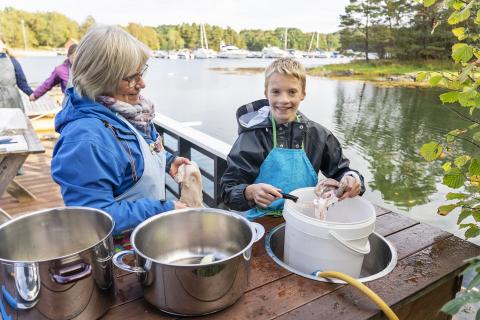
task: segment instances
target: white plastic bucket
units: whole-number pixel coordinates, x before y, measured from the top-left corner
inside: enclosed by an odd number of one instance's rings
[[[342,272],[359,279],[364,256],[370,252],[369,235],[374,231],[376,215],[373,205],[362,197],[348,198],[337,203],[328,209],[326,220],[320,220],[314,217],[313,200],[315,196],[312,188],[301,188],[290,193],[300,198],[296,203],[286,200],[283,212],[283,216],[286,222],[284,248],[284,261],[290,266],[302,272],[310,274],[315,271],[323,271],[328,270]]]

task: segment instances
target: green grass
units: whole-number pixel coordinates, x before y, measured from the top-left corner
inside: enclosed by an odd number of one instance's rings
[[[356,60],[346,64],[335,64],[318,67],[310,70],[310,74],[320,74],[326,72],[338,73],[352,70],[355,75],[360,75],[368,77],[380,76],[399,75],[422,71],[435,71],[439,72],[446,71],[454,71],[459,69],[459,66],[454,64],[452,60],[418,60],[410,61],[388,60],[372,60],[368,62],[361,60]]]

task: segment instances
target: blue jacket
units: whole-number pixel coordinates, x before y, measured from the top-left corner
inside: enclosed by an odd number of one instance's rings
[[[151,199],[141,199],[133,201],[116,201],[114,198],[133,186],[132,167],[128,152],[127,144],[133,157],[136,170],[139,177],[143,174],[143,159],[138,142],[134,133],[110,109],[87,98],[80,97],[72,87],[66,91],[66,97],[64,107],[57,115],[55,119],[55,128],[61,135],[54,149],[51,165],[52,178],[60,185],[65,205],[70,206],[83,206],[102,209],[111,215],[115,222],[114,234],[133,228],[147,218],[174,208],[174,201],[162,201]],[[157,138],[158,134],[152,123],[151,136],[144,135],[145,140],[150,144]],[[172,155],[167,153],[167,171],[173,159]],[[107,127],[106,123],[110,124],[117,131],[118,141],[111,129]]]

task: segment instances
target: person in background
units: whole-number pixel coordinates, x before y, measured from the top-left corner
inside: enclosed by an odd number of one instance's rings
[[[83,206],[101,209],[110,214],[115,222],[114,236],[133,228],[149,217],[174,209],[186,208],[186,205],[178,201],[166,200],[165,180],[167,172],[173,177],[178,171],[180,165],[191,162],[187,159],[170,154],[163,147],[162,141],[153,123],[155,108],[151,101],[140,94],[145,85],[144,78],[150,51],[145,45],[119,27],[98,25],[91,28],[79,43],[72,69],[74,87],[66,90],[65,104],[55,119],[55,127],[60,136],[53,152],[51,171],[54,181],[60,185],[63,198],[66,206]]]
[[[60,65],[56,66],[49,77],[38,87],[35,90],[29,97],[29,101],[34,101],[44,95],[48,91],[58,84],[60,84],[62,92],[63,94],[68,87],[70,71],[72,65],[75,57],[75,51],[77,47],[77,44],[72,44],[68,49],[67,55],[67,59]]]
[[[0,108],[19,108],[25,111],[23,103],[18,88],[28,95],[32,95],[33,91],[27,81],[24,73],[20,64],[12,55],[7,46],[5,39],[0,35]]]
[[[348,185],[340,199],[357,196],[365,191],[363,176],[349,167],[349,160],[345,158],[339,142],[331,132],[320,124],[310,120],[298,110],[306,94],[306,71],[299,62],[291,58],[282,58],[273,62],[265,71],[265,99],[256,101],[240,107],[237,111],[237,119],[239,126],[239,135],[227,158],[227,168],[221,180],[221,192],[224,203],[233,210],[246,211],[247,218],[252,220],[265,215],[281,216],[284,203],[281,192],[288,193],[299,188],[316,186],[318,182],[318,174],[319,170],[328,178],[320,183],[337,188],[341,179]]]

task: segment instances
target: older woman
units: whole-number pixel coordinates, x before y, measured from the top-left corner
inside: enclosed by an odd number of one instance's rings
[[[12,56],[7,48],[6,40],[0,36],[0,108],[19,108],[24,110],[24,106],[19,92],[16,86],[27,95],[31,95],[33,91],[28,84],[21,66],[17,60]]]
[[[180,165],[190,161],[186,158],[174,157],[163,149],[162,141],[152,122],[154,115],[154,105],[139,93],[145,86],[143,77],[148,67],[146,63],[150,55],[150,51],[146,46],[118,27],[110,26],[95,26],[89,30],[77,47],[76,58],[72,68],[74,88],[67,89],[64,107],[55,120],[55,127],[60,136],[54,150],[51,166],[53,179],[60,185],[64,201],[67,206],[84,206],[103,209],[111,215],[115,221],[115,235],[134,227],[149,217],[173,209],[186,208],[184,203],[165,200],[165,173],[175,175]]]

